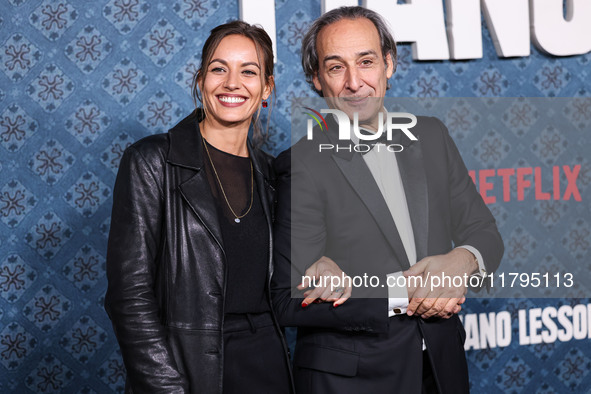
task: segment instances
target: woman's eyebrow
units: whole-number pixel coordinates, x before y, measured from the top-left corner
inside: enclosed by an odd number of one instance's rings
[[[210,61],[209,64],[210,65],[215,62],[217,62],[222,63],[222,64],[227,66],[229,64],[223,59],[215,58]],[[256,67],[259,69],[260,69],[260,65],[258,63],[254,62],[246,62],[241,64],[242,67],[249,66],[251,65]]]

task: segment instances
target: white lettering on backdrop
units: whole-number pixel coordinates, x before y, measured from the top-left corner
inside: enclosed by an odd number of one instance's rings
[[[482,57],[482,42],[481,13],[484,18],[499,57],[510,57],[529,56],[531,41],[542,51],[557,56],[567,56],[584,54],[591,51],[591,0],[567,0],[565,17],[562,0],[445,0],[447,17],[444,19],[443,0],[408,0],[403,4],[398,4],[397,0],[362,0],[361,5],[379,13],[387,20],[398,42],[411,42],[414,60],[476,59]],[[269,34],[273,41],[276,58],[276,41],[275,0],[239,0],[240,18],[247,22],[260,24]],[[358,4],[357,0],[321,0],[321,9],[323,13],[339,7]]]

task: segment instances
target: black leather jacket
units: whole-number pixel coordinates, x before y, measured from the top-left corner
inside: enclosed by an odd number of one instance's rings
[[[105,307],[112,321],[127,371],[126,391],[136,393],[222,393],[224,296],[225,292],[225,256],[215,205],[203,167],[202,142],[198,128],[198,115],[194,112],[165,134],[149,136],[130,146],[123,154],[114,190],[113,206],[107,256],[108,288],[105,301]],[[274,194],[271,156],[249,146],[255,179],[267,219],[271,239]],[[268,277],[271,277],[272,265],[270,256]]]

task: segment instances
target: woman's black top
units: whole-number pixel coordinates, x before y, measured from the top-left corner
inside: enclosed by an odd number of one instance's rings
[[[218,210],[218,217],[222,235],[227,267],[225,302],[225,313],[257,313],[270,311],[270,307],[265,295],[268,265],[269,237],[268,226],[257,189],[251,170],[251,158],[233,155],[217,149],[204,140],[204,163],[207,176]],[[249,211],[237,224],[235,216],[228,207],[228,202],[238,217]],[[214,166],[209,162],[208,151]],[[248,211],[252,197],[252,207]],[[220,187],[220,181],[224,191]]]

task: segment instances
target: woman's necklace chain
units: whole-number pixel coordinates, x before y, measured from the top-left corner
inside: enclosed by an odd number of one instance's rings
[[[252,207],[253,201],[253,191],[254,187],[253,176],[253,171],[252,160],[249,160],[250,164],[251,184],[250,203],[248,208],[246,212],[242,215],[237,215],[231,206],[225,192],[216,169],[209,152],[207,145],[207,141],[202,137],[204,145],[208,158],[213,170],[226,204],[231,212],[235,217],[234,221],[237,223],[240,223],[240,219],[246,216],[250,211]]]

